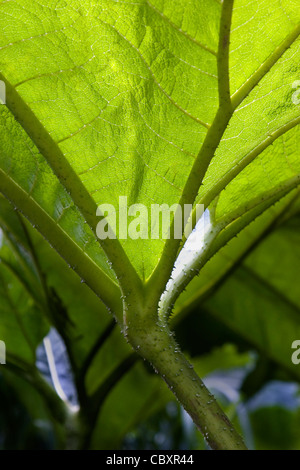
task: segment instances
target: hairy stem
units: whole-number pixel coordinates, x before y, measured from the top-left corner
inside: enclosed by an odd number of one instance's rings
[[[149,361],[155,370],[162,377],[181,404],[189,414],[211,448],[215,450],[246,450],[245,445],[240,435],[236,432],[231,423],[221,409],[213,396],[205,386],[181,351],[168,327],[162,322],[155,321],[153,317],[149,321],[149,315],[138,317],[133,313],[134,322],[128,321],[126,335],[132,346],[145,358]]]

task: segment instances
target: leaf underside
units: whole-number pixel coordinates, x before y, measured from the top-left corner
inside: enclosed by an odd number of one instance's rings
[[[284,219],[299,212],[298,186],[300,175],[299,141],[300,133],[299,105],[293,102],[294,82],[300,78],[300,10],[297,0],[235,0],[232,15],[228,63],[224,65],[220,59],[220,47],[226,43],[219,35],[223,4],[217,0],[159,0],[45,1],[11,0],[0,2],[0,77],[7,85],[7,106],[0,105],[0,190],[32,223],[108,306],[113,309],[119,290],[116,273],[94,233],[97,221],[93,208],[106,202],[118,207],[120,196],[127,196],[129,204],[142,203],[150,210],[150,204],[174,204],[190,193],[189,182],[194,163],[206,159],[209,166],[203,175],[192,175],[199,186],[190,203],[202,203],[211,210],[211,223],[222,228],[218,252],[192,281],[175,304],[171,322],[179,321],[201,301],[209,313],[235,331],[277,363],[295,373],[288,349],[298,330],[299,298],[294,280],[297,276],[299,222],[297,217],[283,225]],[[40,260],[48,285],[57,293],[70,317],[56,327],[68,332],[65,338],[76,374],[88,367],[84,378],[87,395],[98,396],[102,409],[94,437],[95,448],[100,435],[103,446],[119,442],[128,429],[128,410],[133,409],[132,426],[144,414],[164,404],[169,395],[160,389],[159,381],[131,359],[131,350],[110,325],[105,308],[52,251],[0,197],[0,223],[5,239],[0,248],[0,338],[7,338],[9,361],[27,371],[34,369],[35,351],[53,321],[36,261]],[[113,253],[116,259],[124,254],[141,280],[148,280],[167,251],[166,240],[120,240]],[[103,427],[111,405],[116,409],[115,420],[103,436]],[[119,410],[120,399],[133,384],[136,391]],[[228,112],[228,122],[218,136],[218,116]],[[230,105],[222,102],[222,91],[228,84],[231,98]],[[100,339],[101,347],[86,367],[85,362]],[[234,222],[242,230],[238,237],[230,240]],[[217,149],[210,155],[207,141]],[[81,205],[81,194],[87,195],[87,201]],[[287,340],[283,346],[281,340],[283,330]],[[31,237],[37,253],[32,252]]]
[[[107,202],[118,206],[119,196],[128,196],[128,204],[143,203],[148,207],[153,203],[178,203],[196,157],[214,119],[219,105],[217,55],[221,4],[217,1],[186,2],[162,1],[117,2],[109,0],[96,4],[89,2],[31,2],[23,1],[0,2],[0,60],[3,79],[10,83],[21,99],[29,107],[58,147],[97,205]],[[201,203],[209,193],[213,198],[223,189],[217,186],[221,179],[227,189],[221,192],[216,212],[217,219],[229,213],[238,205],[249,206],[252,200],[288,183],[300,173],[297,147],[299,108],[292,103],[293,83],[298,77],[299,40],[298,35],[300,13],[295,2],[290,0],[270,2],[238,0],[234,3],[230,41],[229,72],[231,96],[241,102],[234,112],[205,177],[197,198]],[[108,276],[112,276],[102,251],[78,209],[35,145],[5,106],[1,106],[1,170],[42,208],[50,217]],[[120,240],[132,264],[142,278],[147,279],[157,264],[164,247],[163,240],[131,240]],[[260,83],[249,94],[246,88],[250,79]],[[228,174],[240,166],[235,176]],[[276,134],[274,143],[267,139]],[[261,146],[258,155],[250,157]],[[242,169],[248,157],[248,167]]]

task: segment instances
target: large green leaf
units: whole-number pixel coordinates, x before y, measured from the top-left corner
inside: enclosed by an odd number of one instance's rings
[[[300,11],[295,0],[203,0],[187,2],[183,0],[92,1],[86,0],[46,1],[12,0],[0,2],[0,79],[6,84],[6,106],[0,106],[0,191],[43,235],[87,285],[81,283],[44,242],[38,239],[23,220],[21,229],[10,214],[3,215],[2,226],[14,250],[14,255],[3,245],[3,312],[0,332],[9,339],[17,320],[23,329],[23,335],[18,331],[20,353],[33,364],[36,344],[44,335],[42,314],[60,331],[67,346],[84,409],[88,400],[94,426],[104,400],[119,400],[123,384],[108,396],[117,381],[122,378],[130,384],[140,375],[143,386],[135,391],[136,417],[144,406],[143,389],[149,383],[149,398],[157,383],[146,377],[145,371],[133,368],[135,357],[109,321],[104,307],[88,289],[92,289],[112,311],[127,335],[132,297],[134,314],[138,319],[142,296],[148,295],[155,309],[169,279],[178,251],[184,245],[178,240],[96,240],[97,206],[103,203],[113,204],[118,212],[119,196],[126,196],[129,204],[142,203],[149,209],[151,204],[202,203],[210,210],[212,229],[205,239],[202,251],[182,273],[161,304],[159,319],[165,320],[181,292],[201,269],[200,278],[194,280],[186,294],[177,301],[175,313],[181,314],[191,302],[208,293],[271,228],[297,205],[297,187],[300,181],[298,146],[300,120],[298,107],[292,99],[294,82],[299,78],[300,28]],[[279,279],[264,279],[268,276],[258,270],[259,279],[249,273],[249,265],[245,264],[207,304],[209,309],[231,325],[238,321],[238,331],[259,348],[267,336],[269,357],[288,367],[287,360],[280,358],[280,335],[271,336],[282,320],[282,311],[286,313],[284,323],[288,337],[298,329],[292,290],[278,293]],[[262,318],[250,316],[255,302],[265,311]],[[13,301],[20,300],[17,310],[7,288],[13,278]],[[28,329],[31,346],[30,354],[23,344]],[[274,289],[277,302],[270,322],[267,313],[272,310]],[[110,406],[99,416],[100,435],[103,417]],[[267,332],[261,335],[257,325],[263,325]]]
[[[96,4],[86,1],[57,3],[50,0],[43,4],[22,0],[1,3],[1,47],[0,51],[1,77],[7,82],[9,111],[2,107],[1,167],[6,176],[15,182],[103,269],[107,271],[101,251],[96,245],[92,234],[68,196],[38,152],[38,146],[69,192],[73,181],[64,177],[69,164],[96,204],[109,202],[118,206],[118,196],[128,196],[128,203],[174,203],[180,201],[197,154],[204,166],[210,161],[209,148],[217,146],[219,136],[214,123],[219,103],[218,88],[224,91],[228,79],[224,60],[220,57],[219,27],[222,5],[216,1],[187,2],[161,1],[117,2],[110,0]],[[229,62],[230,87],[235,109],[232,119],[204,181],[199,194],[200,200],[208,203],[246,164],[275,140],[270,161],[269,148],[233,183],[220,199],[217,212],[218,217],[233,210],[238,199],[248,208],[250,200],[269,191],[276,191],[278,184],[288,187],[295,185],[298,173],[297,156],[298,108],[292,102],[292,84],[298,76],[297,56],[299,52],[299,10],[293,0],[271,2],[236,0],[234,4]],[[130,260],[142,278],[148,278],[157,263],[164,244],[159,240],[127,240],[122,242]],[[52,155],[45,155],[41,134],[45,132],[52,140]],[[31,137],[31,141],[14,120],[13,114]],[[226,128],[219,115],[217,126]],[[263,170],[267,165],[269,178],[264,178]]]

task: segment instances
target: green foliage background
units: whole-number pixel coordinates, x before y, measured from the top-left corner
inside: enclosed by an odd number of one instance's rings
[[[95,235],[97,205],[108,202],[117,206],[120,195],[128,197],[128,204],[201,203],[209,210],[213,234],[197,258],[182,273],[156,314],[166,320],[201,378],[225,368],[224,388],[234,369],[245,375],[235,390],[236,402],[215,391],[221,404],[253,448],[299,448],[297,386],[294,399],[280,398],[269,405],[262,400],[255,408],[251,400],[271,380],[299,384],[300,368],[291,362],[291,343],[300,337],[298,273],[300,253],[299,206],[299,106],[292,101],[293,83],[300,78],[300,10],[298,0],[192,0],[159,0],[43,1],[13,0],[0,2],[0,79],[6,83],[7,103],[0,106],[0,202],[0,338],[7,344],[7,364],[0,367],[0,445],[4,448],[62,448],[75,446],[79,414],[87,430],[83,447],[100,449],[165,446],[206,448],[204,443],[193,427],[186,428],[188,420],[159,376],[126,343],[109,310],[124,327],[120,299],[133,286],[156,285],[150,295],[164,292],[180,245],[172,240],[122,240],[100,242]],[[60,398],[37,366],[37,350],[52,327],[60,334],[69,361],[56,359],[56,367],[70,368],[81,412]],[[247,427],[241,416],[247,416]]]

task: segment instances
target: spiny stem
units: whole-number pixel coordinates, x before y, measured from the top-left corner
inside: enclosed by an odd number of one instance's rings
[[[137,321],[137,317],[133,314],[134,321],[129,321],[126,334],[129,341],[139,354],[149,361],[155,370],[165,381],[180,403],[192,418],[194,422],[212,449],[217,450],[247,450],[241,437],[235,430],[232,424],[217,403],[213,396],[206,387],[184,355],[175,341],[173,335],[165,324],[161,322],[149,321],[149,316],[143,316],[142,322]]]

